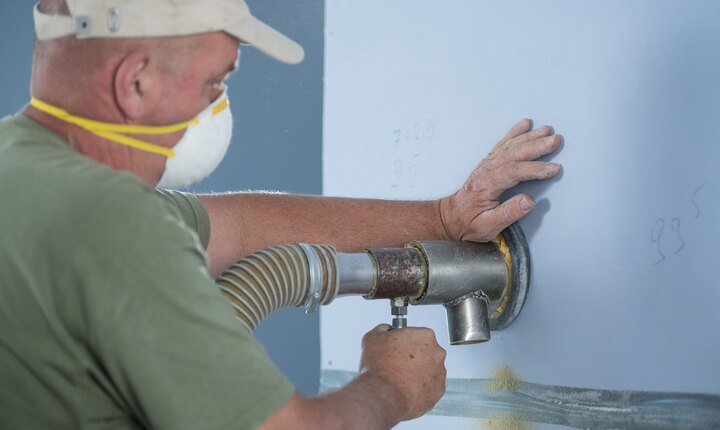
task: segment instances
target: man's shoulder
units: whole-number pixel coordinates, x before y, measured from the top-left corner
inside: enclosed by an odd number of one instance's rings
[[[133,189],[139,190],[140,180],[132,179],[131,175],[117,172],[106,166],[80,154],[63,138],[23,115],[19,114],[13,117],[4,118],[0,123],[0,176],[3,180],[0,184],[6,184],[2,192],[29,196],[30,191],[36,196],[49,198],[56,196],[71,197],[85,195],[89,198],[99,196],[91,195],[94,191],[100,192],[109,187],[119,190],[131,191]]]
[[[113,170],[78,153],[58,136],[19,114],[0,122],[0,195],[11,204],[0,210],[0,218],[15,224],[25,224],[33,234],[63,238],[67,243],[102,241],[112,241],[119,243],[156,238],[165,240],[176,239],[187,239],[188,231],[176,210],[132,173]]]
[[[174,247],[197,247],[201,254],[202,248],[194,233],[185,223],[176,209],[131,173],[102,169],[72,178],[56,200],[55,205],[61,208],[55,221],[69,226],[79,245],[85,243],[106,249],[115,249],[118,254],[142,254],[158,252],[166,252]]]

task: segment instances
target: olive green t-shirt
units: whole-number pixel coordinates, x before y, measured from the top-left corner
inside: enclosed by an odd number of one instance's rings
[[[247,429],[256,427],[289,400],[294,388],[270,361],[262,346],[242,327],[209,276],[203,246],[209,238],[208,216],[197,198],[189,194],[153,191],[132,174],[115,171],[79,154],[63,139],[21,114],[0,121],[0,429]]]

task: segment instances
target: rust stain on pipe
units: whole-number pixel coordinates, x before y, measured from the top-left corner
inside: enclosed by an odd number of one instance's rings
[[[421,294],[427,283],[427,272],[426,261],[418,250],[409,248],[378,248],[367,250],[375,262],[377,273],[377,282],[373,291],[364,298],[371,299],[385,298],[392,299],[400,297],[414,297]]]

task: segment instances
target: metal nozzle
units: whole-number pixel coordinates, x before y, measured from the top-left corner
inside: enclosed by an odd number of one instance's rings
[[[485,243],[434,241],[409,243],[403,248],[372,249],[363,254],[337,254],[340,279],[338,295],[354,295],[361,294],[368,299],[390,299],[394,328],[406,327],[407,303],[415,305],[443,304],[446,309],[450,345],[469,344],[488,341],[490,337],[490,330],[499,330],[511,324],[522,309],[529,286],[530,266],[529,252],[525,238],[519,226],[515,224],[506,229],[495,242]]]
[[[464,345],[485,342],[491,339],[490,330],[487,297],[481,291],[472,293],[445,304],[449,338],[450,345]]]

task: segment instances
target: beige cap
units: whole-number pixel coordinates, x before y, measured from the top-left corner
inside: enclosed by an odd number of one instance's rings
[[[34,12],[35,27],[38,40],[48,40],[73,35],[77,38],[117,38],[179,36],[218,31],[224,31],[240,39],[242,43],[250,44],[269,56],[285,63],[294,64],[301,62],[304,56],[303,47],[253,16],[244,0],[66,0],[70,15],[52,15],[41,13],[36,5]]]

